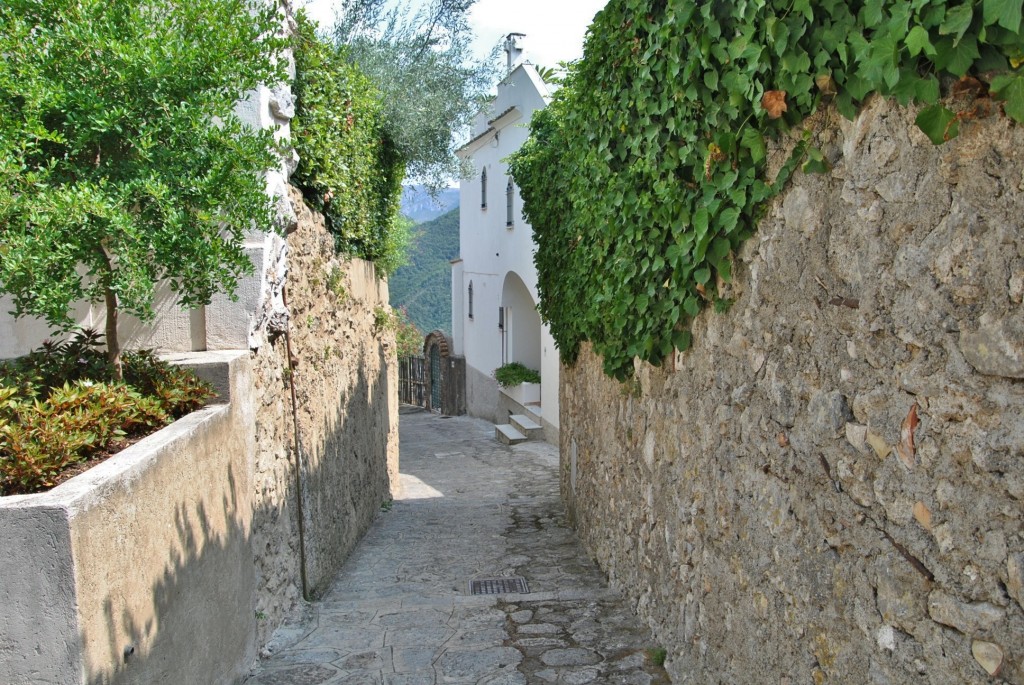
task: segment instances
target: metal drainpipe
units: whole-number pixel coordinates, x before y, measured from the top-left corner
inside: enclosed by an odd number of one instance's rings
[[[294,465],[300,557],[300,572],[302,588],[302,594],[305,601],[311,601],[308,588],[306,561],[306,551],[304,529],[304,517],[302,463],[302,453],[295,386],[295,369],[293,362],[290,339],[290,312],[285,328],[286,350],[289,373],[289,382],[294,432]],[[287,308],[287,287],[282,290],[283,305]]]

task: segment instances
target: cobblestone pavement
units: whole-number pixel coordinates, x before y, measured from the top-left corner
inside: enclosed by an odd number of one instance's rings
[[[587,556],[565,521],[558,493],[556,447],[532,441],[509,448],[495,441],[493,424],[466,417],[445,418],[404,407],[400,422],[402,489],[389,511],[383,512],[346,563],[326,596],[276,632],[268,649],[272,656],[263,660],[246,685],[496,685],[610,683],[626,685],[655,685],[669,682],[663,670],[651,663],[646,651],[657,646],[617,594],[607,589],[602,572]],[[513,576],[524,577],[530,591],[525,594],[471,595],[471,580]]]

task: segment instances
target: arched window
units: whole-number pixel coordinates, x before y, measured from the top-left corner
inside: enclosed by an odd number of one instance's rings
[[[473,308],[473,284],[471,280],[468,287],[468,319],[474,319]]]
[[[514,226],[514,214],[513,210],[514,200],[514,187],[512,179],[510,178],[507,185],[506,192],[506,208],[507,212],[506,222],[506,226],[510,228]]]
[[[481,209],[487,209],[487,172],[485,167],[481,174]]]

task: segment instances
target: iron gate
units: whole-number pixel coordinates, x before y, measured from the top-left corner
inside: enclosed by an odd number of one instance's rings
[[[399,359],[399,400],[403,403],[421,407],[427,407],[426,380],[426,366],[424,357],[407,357]]]
[[[439,330],[427,335],[424,344],[425,355],[399,358],[399,373],[398,394],[400,403],[421,407],[450,417],[466,414],[466,364],[464,358],[450,355],[451,341],[445,333]]]
[[[436,411],[440,411],[442,406],[441,397],[442,376],[440,348],[436,344],[430,348],[430,389],[431,397],[430,408]]]

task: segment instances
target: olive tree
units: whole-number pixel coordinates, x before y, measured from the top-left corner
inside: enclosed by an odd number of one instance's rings
[[[35,315],[66,331],[74,325],[68,314],[76,300],[106,303],[106,337],[110,361],[119,368],[118,312],[126,312],[145,320],[152,319],[155,285],[165,280],[186,308],[206,304],[218,290],[232,293],[238,278],[252,268],[241,246],[246,229],[273,227],[272,200],[266,196],[264,172],[275,164],[272,132],[250,129],[234,114],[239,99],[259,84],[283,79],[281,22],[276,5],[257,0],[5,0],[0,5],[0,225],[0,290],[13,298],[16,316]]]
[[[477,0],[429,0],[413,11],[408,3],[389,3],[385,0],[341,0],[333,35],[338,44],[346,46],[346,53],[373,82],[382,93],[385,125],[388,135],[405,161],[407,175],[437,189],[461,174],[460,162],[455,155],[453,134],[466,129],[485,104],[498,74],[497,45],[487,59],[474,59],[472,52],[473,33],[468,23],[468,13]]]

